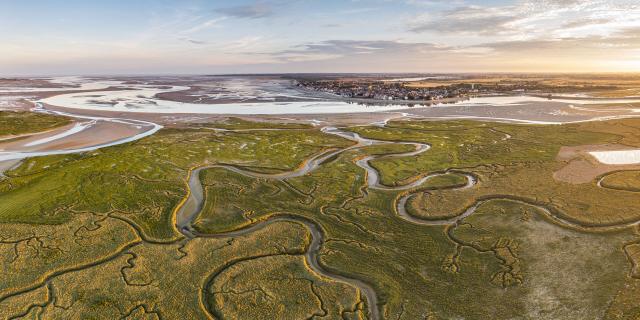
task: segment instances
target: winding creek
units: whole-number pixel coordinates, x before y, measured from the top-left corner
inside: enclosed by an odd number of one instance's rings
[[[287,221],[303,224],[309,231],[313,239],[305,255],[308,266],[316,273],[339,282],[348,284],[357,288],[366,296],[371,319],[380,319],[377,295],[372,285],[361,280],[334,273],[324,268],[319,261],[319,254],[325,239],[322,227],[316,222],[302,216],[293,214],[278,214],[244,228],[229,232],[213,234],[200,233],[191,226],[193,222],[203,208],[205,198],[200,176],[204,169],[221,168],[250,177],[282,180],[305,175],[319,168],[324,161],[346,151],[373,145],[394,143],[414,146],[415,151],[381,155],[370,155],[355,161],[356,165],[366,171],[367,188],[388,191],[400,191],[416,189],[432,178],[453,173],[464,176],[467,180],[464,185],[453,186],[445,189],[450,190],[463,190],[477,186],[478,180],[473,174],[453,169],[423,176],[406,185],[388,186],[380,184],[379,172],[369,164],[371,160],[387,157],[400,157],[415,156],[430,150],[430,145],[416,142],[374,140],[361,137],[356,133],[342,130],[335,127],[323,127],[322,132],[339,136],[355,142],[352,146],[337,150],[326,151],[310,158],[298,168],[292,171],[274,174],[257,173],[229,165],[208,165],[196,168],[190,171],[187,182],[189,194],[175,212],[175,228],[188,238],[198,237],[221,238],[247,235],[270,224],[280,221]],[[525,199],[508,196],[491,196],[480,199],[459,214],[440,219],[427,219],[414,216],[408,213],[406,209],[407,202],[415,193],[410,192],[398,198],[395,205],[397,217],[414,224],[436,226],[455,224],[475,213],[478,208],[488,201],[499,200],[506,200],[537,208],[550,220],[563,227],[594,232],[605,232],[623,229],[638,225],[640,221],[632,221],[611,225],[588,226],[562,218],[560,213]],[[207,299],[201,295],[201,299]]]
[[[587,226],[562,218],[560,213],[527,200],[508,196],[494,196],[481,199],[458,214],[443,219],[430,219],[417,217],[407,212],[407,202],[424,183],[433,178],[454,173],[465,177],[466,184],[444,188],[452,191],[472,188],[477,185],[478,179],[472,174],[454,169],[422,176],[405,185],[389,186],[380,183],[380,173],[369,163],[373,160],[382,158],[415,156],[430,150],[431,145],[424,143],[405,141],[386,141],[365,138],[356,133],[340,129],[336,127],[327,126],[322,128],[322,132],[351,140],[354,144],[346,148],[326,150],[309,158],[300,166],[292,171],[270,174],[254,172],[233,165],[206,165],[190,170],[188,177],[188,194],[175,211],[174,221],[176,229],[188,239],[199,237],[206,238],[224,238],[241,236],[250,234],[273,223],[287,221],[301,224],[307,228],[311,236],[311,241],[304,255],[305,260],[312,271],[327,278],[350,285],[358,289],[367,299],[368,313],[372,319],[380,319],[380,313],[376,291],[372,285],[364,281],[327,270],[320,262],[319,255],[325,240],[325,233],[321,225],[312,220],[296,214],[278,214],[244,228],[228,232],[212,234],[200,233],[191,226],[204,206],[205,197],[200,175],[204,169],[220,168],[251,177],[284,180],[305,175],[314,171],[329,159],[347,151],[375,145],[392,144],[414,146],[414,151],[377,155],[369,155],[356,160],[355,164],[366,172],[367,188],[386,191],[410,191],[396,199],[395,206],[397,217],[414,224],[433,226],[452,225],[474,214],[478,208],[488,201],[503,199],[538,208],[545,216],[558,225],[569,228],[597,232],[605,232],[623,229],[638,225],[640,221],[632,221],[613,225]],[[36,111],[68,116],[88,121],[84,123],[75,125],[67,131],[48,138],[31,143],[31,145],[45,144],[77,133],[90,127],[98,121],[121,123],[143,127],[145,131],[133,136],[103,144],[83,148],[37,152],[0,153],[0,160],[8,160],[45,155],[78,153],[129,142],[148,136],[158,131],[162,126],[150,122],[126,119],[79,116],[62,112],[45,110],[41,103],[36,103]],[[209,305],[205,289],[204,287],[199,299]],[[288,130],[286,129],[257,129],[261,130]],[[384,127],[387,123],[375,124]],[[503,139],[510,139],[509,134]],[[225,131],[236,130],[219,129]]]
[[[304,225],[309,231],[311,235],[311,241],[304,256],[308,266],[316,273],[324,277],[356,287],[367,298],[367,302],[370,318],[376,320],[380,319],[380,313],[377,307],[378,303],[377,296],[373,287],[367,283],[359,279],[351,278],[326,270],[321,264],[319,260],[319,253],[325,238],[324,232],[321,226],[313,220],[298,215],[290,214],[278,214],[270,217],[266,220],[252,225],[248,227],[234,231],[216,234],[207,234],[195,233],[195,236],[209,238],[221,238],[236,237],[246,235],[263,228],[273,223],[280,222],[294,222]],[[207,300],[207,295],[203,293],[215,278],[213,276],[208,279],[207,283],[204,287],[200,299],[208,302],[204,305],[211,305]]]
[[[204,199],[203,190],[199,176],[202,170],[216,168],[221,168],[250,177],[257,178],[278,179],[283,180],[305,175],[317,169],[324,161],[341,153],[351,150],[374,145],[392,143],[410,145],[415,147],[414,151],[377,156],[368,156],[355,162],[357,165],[367,171],[368,188],[391,191],[406,190],[418,187],[430,178],[442,175],[442,173],[428,175],[406,185],[392,187],[379,184],[379,174],[368,162],[374,159],[385,157],[405,157],[418,155],[431,149],[428,144],[413,142],[401,142],[377,140],[364,138],[357,133],[341,130],[335,127],[323,127],[322,132],[339,136],[355,142],[355,144],[346,148],[324,152],[312,157],[304,162],[301,166],[292,171],[273,174],[266,174],[245,170],[239,167],[228,165],[207,165],[191,170],[188,180],[189,194],[181,206],[176,212],[175,220],[177,229],[188,237],[193,231],[191,224],[202,208]],[[475,184],[475,179],[471,178],[469,184]]]
[[[428,175],[406,185],[394,187],[385,186],[379,183],[379,174],[373,167],[369,165],[369,161],[381,157],[402,157],[418,155],[429,150],[431,146],[427,144],[412,142],[397,142],[376,140],[364,138],[355,133],[341,130],[334,127],[326,127],[321,130],[329,134],[333,134],[354,141],[354,145],[346,148],[322,153],[311,158],[298,168],[289,172],[274,174],[265,174],[253,172],[229,165],[208,165],[191,170],[187,181],[189,189],[188,195],[176,212],[175,221],[177,230],[188,238],[201,237],[222,238],[246,235],[277,221],[287,221],[300,223],[307,227],[312,237],[312,241],[305,255],[305,259],[312,270],[317,273],[328,278],[351,285],[359,289],[367,299],[371,319],[380,319],[377,296],[373,287],[364,281],[334,273],[324,268],[319,261],[319,253],[325,238],[322,227],[314,221],[295,214],[279,215],[273,216],[266,220],[236,231],[214,234],[201,234],[192,227],[192,223],[204,206],[204,190],[200,178],[200,173],[204,170],[214,168],[221,168],[244,175],[256,178],[285,179],[301,176],[316,170],[323,162],[332,157],[346,151],[378,144],[396,143],[415,146],[414,151],[378,156],[368,156],[357,161],[356,164],[367,172],[368,188],[393,191],[413,189],[419,186],[429,179],[447,173],[440,173]],[[409,216],[406,212],[398,214],[402,218],[411,222],[416,222],[416,218]],[[465,175],[468,179],[467,188],[475,185],[476,179],[470,175]],[[420,220],[419,224],[427,224],[433,222]]]
[[[369,146],[387,144],[407,145],[415,147],[413,151],[381,155],[369,155],[356,160],[355,164],[366,172],[366,182],[369,189],[388,191],[409,191],[397,198],[395,206],[397,217],[414,224],[435,226],[455,224],[475,213],[478,208],[488,201],[501,199],[512,201],[539,209],[548,218],[562,227],[598,232],[612,231],[639,225],[640,221],[632,221],[609,225],[588,226],[563,218],[559,212],[526,199],[501,195],[491,196],[480,199],[457,215],[440,219],[428,219],[417,217],[408,213],[406,207],[409,200],[424,183],[433,178],[454,173],[465,177],[466,184],[445,188],[452,191],[473,188],[478,184],[478,178],[467,172],[452,170],[424,175],[405,185],[389,186],[380,183],[380,173],[370,164],[372,160],[391,157],[407,157],[419,155],[430,150],[431,146],[425,143],[402,141],[386,141],[365,138],[356,133],[329,126],[322,128],[322,132],[350,140],[355,143],[347,148],[326,150],[308,159],[299,167],[292,171],[273,174],[258,173],[230,165],[206,165],[190,170],[187,178],[188,194],[174,212],[175,229],[189,239],[198,237],[207,238],[225,238],[247,235],[273,223],[286,221],[302,224],[309,230],[311,241],[304,256],[309,267],[318,274],[336,281],[348,284],[359,289],[367,300],[368,311],[371,319],[381,319],[377,295],[372,285],[359,279],[351,278],[328,270],[320,263],[319,254],[325,239],[325,232],[321,225],[312,220],[296,214],[280,214],[272,216],[265,220],[235,231],[214,234],[200,233],[193,227],[193,223],[204,207],[205,193],[199,176],[204,169],[220,168],[251,177],[284,180],[305,175],[314,171],[331,158],[345,152]],[[35,111],[68,116],[84,121],[62,133],[30,143],[30,146],[43,145],[87,130],[100,121],[124,124],[144,129],[138,134],[114,141],[81,148],[52,150],[46,151],[0,152],[0,161],[24,159],[28,157],[85,152],[133,141],[153,134],[163,127],[148,121],[114,118],[82,116],[62,112],[46,110],[41,102],[36,102]],[[70,94],[50,98],[51,102],[57,102],[75,107],[90,105],[94,110],[104,110],[104,106],[97,106],[86,103],[87,96],[80,94]],[[145,96],[141,98],[135,90],[127,92],[104,92],[105,97],[111,99],[115,96],[147,101],[156,95],[154,90],[168,90],[143,87]],[[200,299],[207,300],[204,286]],[[301,107],[295,104],[285,105],[291,108]],[[385,126],[387,121],[373,125]],[[151,107],[159,107],[153,104],[144,105]],[[505,140],[512,137],[505,133]],[[247,112],[254,110],[252,104]],[[602,187],[600,178],[597,185]],[[316,102],[313,107],[321,107]],[[227,104],[228,109],[235,106]],[[182,89],[174,86],[173,90]]]

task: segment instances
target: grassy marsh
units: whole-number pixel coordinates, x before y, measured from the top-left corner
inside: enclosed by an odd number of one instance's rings
[[[29,112],[7,111],[0,110],[0,138],[8,136],[14,136],[45,131],[66,125],[71,123],[71,119],[60,116]]]
[[[640,203],[635,192],[598,187],[597,181],[576,185],[555,181],[552,173],[566,163],[555,160],[560,147],[612,143],[640,146],[640,120],[619,120],[606,122],[551,126],[534,126],[465,121],[394,121],[386,127],[353,127],[347,129],[373,139],[429,143],[433,149],[413,157],[381,157],[371,161],[386,185],[400,185],[420,176],[453,168],[480,178],[476,186],[463,190],[447,189],[465,183],[464,176],[455,172],[436,177],[409,191],[368,189],[364,170],[355,163],[364,156],[408,152],[412,147],[393,143],[349,150],[326,160],[318,169],[306,175],[288,179],[253,178],[220,167],[203,170],[200,177],[205,193],[204,207],[193,223],[198,232],[214,235],[250,226],[282,213],[314,221],[325,234],[318,256],[322,266],[333,273],[364,281],[375,289],[383,319],[487,319],[566,319],[585,318],[632,319],[640,314],[634,303],[640,296],[638,270],[640,231],[637,226],[612,230],[590,230],[590,226],[615,225],[640,219]],[[82,154],[27,159],[0,181],[0,262],[5,273],[0,284],[0,311],[8,317],[23,315],[48,318],[228,318],[251,319],[324,317],[334,319],[369,319],[365,300],[356,287],[314,273],[302,258],[311,243],[309,229],[296,222],[275,222],[244,236],[185,239],[173,226],[173,212],[187,193],[185,181],[190,168],[223,163],[263,174],[291,171],[317,153],[349,147],[354,143],[307,126],[258,124],[236,119],[223,123],[179,129],[164,129],[144,140]],[[396,212],[397,199],[406,194],[415,194],[408,203],[408,212],[417,217],[454,215],[482,200],[473,214],[452,225],[417,225],[401,219]],[[606,175],[602,186],[629,186],[636,172]],[[546,209],[585,228],[570,228],[549,218]],[[509,198],[529,200],[529,204]]]

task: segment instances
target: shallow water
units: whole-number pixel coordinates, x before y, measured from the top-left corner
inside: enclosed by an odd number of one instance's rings
[[[188,86],[172,86],[166,87],[144,84],[126,85],[122,82],[112,81],[107,83],[129,89],[118,91],[97,91],[90,93],[70,93],[43,99],[42,102],[55,106],[88,110],[153,113],[187,113],[210,114],[265,115],[290,114],[329,114],[379,112],[414,109],[419,108],[457,106],[461,107],[498,106],[512,106],[530,103],[540,103],[549,102],[579,105],[606,104],[621,104],[640,103],[640,99],[552,99],[520,95],[516,96],[504,96],[476,97],[456,103],[435,103],[430,106],[420,106],[410,107],[405,104],[363,104],[340,101],[314,101],[315,97],[309,97],[310,101],[278,102],[268,101],[284,96],[300,98],[305,96],[303,92],[296,92],[296,89],[279,82],[249,78],[241,78],[242,81],[230,79],[218,83],[226,92],[220,96],[253,99],[258,98],[264,102],[208,104],[189,103],[157,99],[156,94],[188,90]],[[92,84],[91,80],[81,85],[85,87],[104,86],[107,82],[96,82]]]

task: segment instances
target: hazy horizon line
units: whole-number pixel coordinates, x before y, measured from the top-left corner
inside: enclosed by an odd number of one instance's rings
[[[293,75],[380,75],[388,76],[401,75],[429,76],[436,75],[614,75],[618,74],[627,75],[640,75],[640,71],[573,71],[569,72],[553,71],[454,71],[449,72],[274,72],[264,72],[248,73],[244,72],[232,73],[138,73],[92,73],[78,74],[74,73],[64,74],[10,74],[4,75],[0,74],[0,78],[24,78],[69,77],[145,77],[192,76],[270,76]]]

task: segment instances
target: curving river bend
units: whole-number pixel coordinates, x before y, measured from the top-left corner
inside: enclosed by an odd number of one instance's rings
[[[192,223],[204,206],[204,192],[200,179],[200,174],[204,169],[221,168],[250,177],[282,180],[305,175],[319,168],[324,161],[343,152],[373,145],[394,143],[414,146],[415,151],[382,155],[370,155],[355,161],[356,165],[366,171],[367,188],[390,191],[399,191],[416,189],[432,178],[452,173],[463,175],[467,182],[463,185],[449,187],[448,190],[461,190],[475,187],[479,179],[472,174],[454,169],[423,176],[406,185],[388,186],[380,184],[379,172],[369,164],[371,160],[387,157],[400,157],[415,156],[430,150],[430,145],[416,142],[394,141],[386,141],[363,138],[359,134],[332,127],[324,127],[321,131],[355,141],[353,145],[342,149],[328,151],[312,157],[301,166],[293,171],[274,174],[266,174],[249,171],[230,165],[208,165],[196,168],[190,171],[187,183],[189,192],[185,199],[175,212],[175,228],[188,238],[197,237],[205,237],[220,238],[247,235],[274,222],[285,221],[300,223],[308,229],[312,237],[312,241],[305,255],[305,259],[313,271],[328,278],[351,285],[357,288],[367,297],[370,319],[380,319],[377,295],[372,285],[361,280],[334,273],[323,267],[319,261],[319,254],[325,239],[323,228],[317,222],[299,215],[291,214],[281,214],[272,216],[265,220],[235,231],[213,234],[204,234],[197,231],[192,227]],[[526,199],[501,195],[486,197],[477,201],[470,207],[451,217],[440,219],[423,219],[409,214],[406,209],[407,201],[415,194],[410,192],[396,200],[395,208],[398,217],[411,223],[431,226],[455,224],[476,212],[481,205],[489,201],[503,199],[538,208],[547,217],[555,223],[563,227],[598,232],[617,230],[639,225],[640,221],[632,221],[615,225],[587,226],[562,218],[559,212]]]
[[[380,184],[379,173],[370,165],[370,161],[382,157],[405,157],[418,155],[429,150],[431,146],[425,143],[396,141],[384,141],[363,138],[357,134],[332,127],[324,127],[323,132],[340,136],[355,142],[352,146],[342,149],[328,151],[310,158],[299,168],[293,171],[276,174],[263,174],[247,171],[241,168],[227,165],[214,165],[200,167],[190,171],[188,179],[189,193],[185,200],[176,211],[175,218],[176,229],[188,238],[197,237],[219,238],[246,235],[275,222],[290,221],[302,224],[309,230],[312,240],[305,255],[305,259],[312,270],[326,277],[357,287],[367,298],[371,319],[379,319],[380,315],[376,293],[372,286],[366,282],[327,271],[319,262],[318,255],[325,238],[322,226],[310,219],[294,214],[284,214],[273,216],[266,220],[235,231],[217,234],[199,234],[191,225],[204,206],[204,191],[200,182],[200,171],[211,168],[221,168],[252,177],[282,180],[305,175],[315,170],[328,159],[346,151],[373,145],[394,143],[415,146],[415,151],[377,156],[371,155],[357,160],[356,164],[366,172],[367,188],[391,191],[400,191],[418,188],[431,178],[454,172],[450,171],[425,175],[406,185],[390,187]],[[506,199],[538,208],[554,222],[564,227],[584,229],[591,231],[606,231],[622,229],[638,225],[640,221],[631,221],[615,225],[587,226],[562,218],[557,213],[543,206],[524,199],[502,196],[488,197],[477,201],[470,207],[452,218],[436,220],[428,220],[410,215],[406,209],[407,202],[414,194],[412,192],[398,198],[395,205],[397,216],[412,223],[423,225],[447,225],[454,224],[471,215],[485,202],[497,199]],[[80,126],[72,128],[68,132],[30,145],[34,146],[75,134],[98,121],[111,122],[143,127],[144,132],[124,139],[84,148],[38,152],[26,152],[0,153],[0,160],[18,159],[35,156],[84,152],[136,140],[154,133],[162,127],[158,124],[137,120],[100,117],[89,117],[45,110],[40,102],[36,102],[36,111],[49,112],[72,117],[88,122],[86,127]],[[104,92],[104,98],[110,102],[114,97],[121,98],[129,104],[139,103],[142,107],[156,107],[149,100],[155,101],[155,90],[166,92],[172,90],[185,89],[178,87],[165,89],[141,86],[136,91]],[[104,106],[88,103],[87,99],[96,99],[85,94],[68,94],[50,98],[48,102],[59,102],[63,106],[87,109],[104,110]],[[325,112],[335,110],[315,102],[300,105],[289,104],[287,109],[299,111],[303,107],[309,112],[321,110]],[[496,99],[502,99],[503,104],[518,104],[523,98],[478,98],[471,105],[484,105],[496,103]],[[452,187],[448,190],[460,190],[473,187],[479,182],[476,177],[469,173],[454,171],[466,177],[467,183],[463,186]],[[631,113],[616,117],[636,116],[640,109],[628,107],[618,110]],[[602,112],[582,107],[578,107],[571,105],[572,109],[588,112]],[[454,115],[449,118],[480,118],[475,116],[465,115]],[[253,105],[245,104],[248,113],[256,113]],[[176,112],[170,108],[164,110],[148,110],[152,112]],[[597,103],[619,103],[619,100],[612,101],[598,100]],[[522,120],[490,117],[488,120]],[[575,100],[554,100],[563,103],[575,103]],[[126,103],[122,102],[123,111],[133,111],[125,108]],[[234,111],[238,105],[230,105]],[[176,104],[182,108],[186,104]],[[597,186],[602,187],[600,179]],[[638,101],[623,101],[626,103]],[[533,123],[543,123],[534,121],[529,121]],[[505,139],[511,138],[506,134]],[[115,84],[109,83],[103,86]]]
[[[394,143],[410,145],[415,147],[415,151],[379,156],[368,156],[357,161],[357,165],[366,170],[368,188],[393,191],[400,190],[406,190],[418,187],[430,178],[438,176],[446,173],[438,173],[425,176],[409,184],[395,187],[385,186],[379,183],[379,173],[369,165],[369,161],[381,157],[400,157],[417,155],[430,150],[430,145],[414,142],[396,142],[376,140],[364,138],[355,133],[341,130],[334,127],[326,127],[321,130],[329,134],[333,134],[354,141],[354,145],[342,149],[326,152],[312,157],[296,170],[275,174],[262,174],[244,170],[240,168],[228,165],[208,165],[196,168],[190,171],[188,179],[188,195],[176,212],[175,223],[177,230],[187,237],[207,237],[220,238],[246,235],[269,224],[279,221],[289,221],[303,224],[309,231],[312,237],[312,241],[305,255],[305,259],[313,271],[328,278],[357,287],[366,297],[371,319],[380,319],[377,296],[373,287],[369,284],[361,280],[330,272],[321,265],[318,255],[324,241],[324,233],[322,227],[314,221],[298,215],[290,214],[273,216],[266,220],[235,231],[215,234],[204,234],[197,231],[192,227],[192,223],[204,206],[204,192],[199,175],[204,170],[214,168],[221,168],[254,178],[285,179],[302,176],[315,170],[326,160],[343,152],[372,145]],[[420,220],[409,215],[402,208],[403,212],[399,212],[399,216],[408,221],[423,224],[439,224],[438,221],[432,221]],[[477,180],[470,175],[466,175],[468,179],[467,187],[474,186]]]

